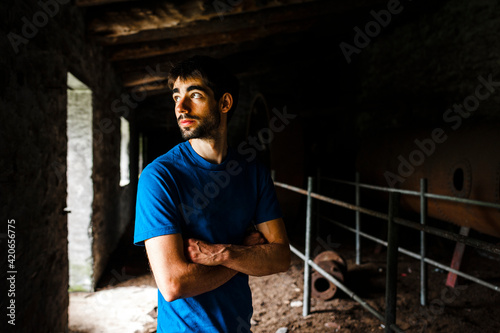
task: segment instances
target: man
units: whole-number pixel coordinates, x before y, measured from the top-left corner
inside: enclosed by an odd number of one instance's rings
[[[254,161],[245,160],[240,154],[228,147],[227,137],[228,121],[237,105],[238,93],[238,81],[215,59],[197,56],[180,63],[170,71],[169,84],[175,104],[175,113],[183,138],[187,140],[155,160],[144,169],[140,177],[137,201],[134,244],[145,245],[150,265],[158,287],[158,332],[249,332],[252,313],[251,295],[247,275],[261,276],[287,271],[290,263],[289,244],[274,188],[268,170]]]

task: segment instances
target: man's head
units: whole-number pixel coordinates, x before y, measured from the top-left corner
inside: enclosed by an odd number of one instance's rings
[[[207,56],[194,56],[179,63],[172,68],[168,77],[168,86],[172,91],[175,83],[179,78],[182,82],[188,79],[200,79],[203,81],[204,85],[210,88],[216,101],[219,102],[225,93],[231,94],[232,100],[232,106],[227,113],[227,121],[229,122],[238,104],[239,90],[239,83],[237,78],[218,60]]]
[[[225,93],[221,98],[219,104],[215,99],[212,90],[199,78],[189,78],[185,79],[177,78],[173,85],[172,94],[175,104],[175,113],[182,136],[184,140],[197,139],[218,139],[227,134],[227,128],[226,124],[221,122],[222,114],[226,115],[232,105],[232,99],[230,93]]]

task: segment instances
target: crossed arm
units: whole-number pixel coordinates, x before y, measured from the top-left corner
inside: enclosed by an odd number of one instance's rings
[[[268,275],[288,270],[290,262],[290,250],[283,221],[281,218],[258,224],[257,228],[260,233],[254,233],[245,238],[244,245],[222,244],[212,244],[196,239],[183,240],[180,234],[163,235],[146,240],[145,245],[152,271],[159,289],[165,299],[170,302],[176,299],[195,296],[215,289],[228,281],[239,272],[256,276]]]

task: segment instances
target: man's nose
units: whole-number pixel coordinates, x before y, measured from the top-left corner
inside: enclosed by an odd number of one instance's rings
[[[181,113],[186,113],[190,111],[190,108],[188,99],[185,97],[181,97],[176,104],[175,108],[176,112]]]

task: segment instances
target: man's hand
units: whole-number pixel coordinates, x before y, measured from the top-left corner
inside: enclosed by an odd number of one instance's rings
[[[212,244],[201,240],[190,238],[185,241],[185,255],[189,262],[210,266],[217,266],[222,262],[225,250],[225,246],[221,244]]]
[[[185,240],[185,255],[189,262],[210,266],[220,265],[223,261],[225,257],[226,246],[221,244],[213,244],[197,239],[191,238]],[[253,230],[246,235],[243,241],[243,246],[250,246],[264,244],[267,242],[263,235],[257,230]]]
[[[258,245],[267,243],[267,241],[264,237],[259,231],[255,230],[248,232],[243,241],[243,245],[247,246]]]
[[[166,301],[170,302],[180,298],[190,297],[202,294],[215,289],[222,285],[231,279],[237,272],[221,265],[213,266],[199,265],[189,261],[186,255],[187,251],[185,245],[187,241],[182,239],[181,234],[170,234],[151,238],[145,241],[146,248],[151,267],[158,287]]]
[[[251,231],[244,238],[243,245],[225,244],[213,244],[197,239],[188,239],[184,240],[184,249],[186,261],[196,264],[200,264],[206,266],[223,266],[232,270],[249,275],[260,276],[272,274],[288,270],[290,263],[290,250],[286,233],[282,219],[281,218],[261,223],[257,226],[258,231]]]

